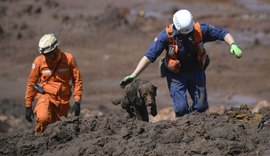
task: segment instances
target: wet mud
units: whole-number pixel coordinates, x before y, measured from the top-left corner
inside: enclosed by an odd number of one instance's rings
[[[16,135],[0,139],[0,154],[5,155],[99,155],[268,155],[270,151],[269,149],[270,129],[269,121],[270,108],[261,109],[258,113],[253,113],[245,106],[238,108],[231,108],[223,115],[215,113],[193,113],[177,119],[173,121],[167,120],[153,123],[149,123],[132,119],[122,118],[116,115],[112,114],[104,116],[97,116],[81,118],[77,117],[62,120],[51,125],[46,129],[44,133],[36,136],[31,132]],[[263,119],[264,125],[262,128],[258,128],[258,123]]]

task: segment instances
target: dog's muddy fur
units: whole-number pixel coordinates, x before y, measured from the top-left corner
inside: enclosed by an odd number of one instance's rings
[[[121,104],[122,108],[126,110],[127,111],[130,118],[136,117],[139,120],[149,122],[148,112],[147,107],[150,107],[150,112],[152,116],[156,116],[157,115],[156,102],[155,98],[156,96],[157,87],[150,82],[146,80],[135,79],[131,84],[131,85],[127,87],[123,96],[123,97],[116,99],[112,99],[112,103],[115,105]]]

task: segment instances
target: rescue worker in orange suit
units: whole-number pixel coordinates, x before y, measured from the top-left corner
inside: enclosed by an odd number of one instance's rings
[[[208,105],[206,85],[205,69],[209,63],[209,59],[204,48],[204,43],[218,40],[225,41],[230,47],[230,52],[239,59],[242,55],[242,52],[235,42],[233,37],[227,30],[210,25],[206,23],[201,23],[194,21],[191,13],[187,10],[178,10],[173,17],[173,23],[163,30],[159,34],[152,43],[140,61],[132,74],[124,77],[120,83],[122,89],[141,73],[149,64],[154,62],[161,54],[165,48],[167,53],[160,63],[161,76],[166,78],[176,117],[180,117],[194,111],[203,112],[208,109]],[[192,98],[193,104],[189,107],[187,100],[187,90]]]
[[[58,40],[54,34],[46,34],[42,36],[39,42],[39,50],[40,56],[36,57],[32,65],[32,68],[28,80],[26,91],[25,101],[25,105],[26,109],[25,114],[26,119],[30,122],[32,122],[35,113],[36,119],[36,126],[35,130],[36,134],[44,131],[48,124],[50,124],[59,120],[61,116],[67,117],[70,107],[71,87],[70,81],[72,82],[74,91],[74,104],[72,109],[76,116],[79,116],[80,112],[80,107],[82,96],[82,82],[80,72],[75,59],[72,54],[66,52],[62,52],[59,46]],[[37,101],[33,112],[32,108],[32,104],[34,99],[36,95]]]

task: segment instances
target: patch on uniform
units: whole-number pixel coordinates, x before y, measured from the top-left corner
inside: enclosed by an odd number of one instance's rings
[[[51,70],[47,69],[46,70],[42,70],[41,73],[44,74],[51,74],[53,72]]]
[[[33,62],[32,67],[32,69],[35,69],[35,64]]]
[[[154,42],[157,42],[158,38],[156,37],[154,40]]]

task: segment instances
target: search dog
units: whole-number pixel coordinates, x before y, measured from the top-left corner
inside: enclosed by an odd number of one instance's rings
[[[112,99],[111,101],[114,105],[118,105],[121,104],[122,108],[126,110],[128,114],[128,117],[132,118],[135,117],[139,120],[149,122],[148,112],[147,107],[150,107],[150,112],[152,116],[156,116],[157,114],[156,96],[157,88],[155,85],[150,82],[146,80],[135,79],[125,90],[123,97],[116,99]]]

